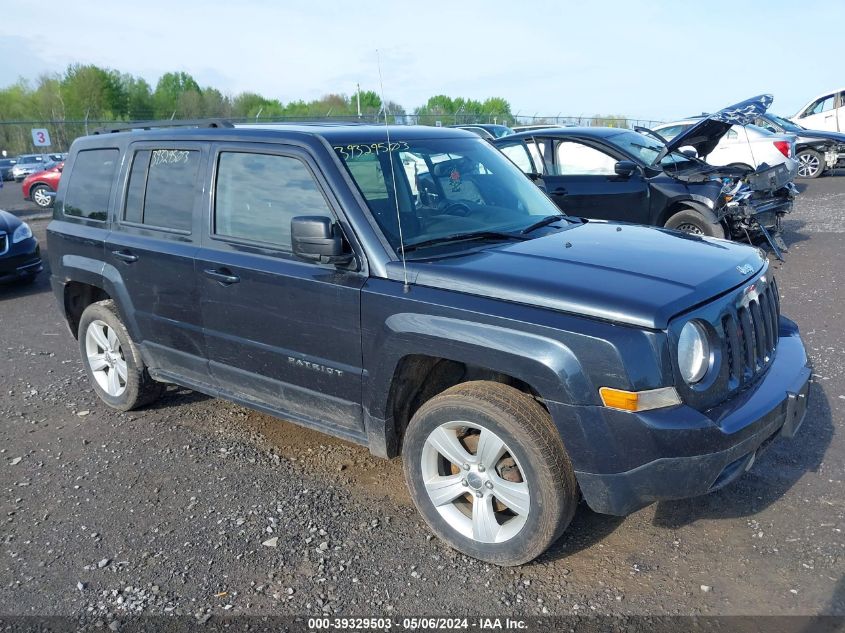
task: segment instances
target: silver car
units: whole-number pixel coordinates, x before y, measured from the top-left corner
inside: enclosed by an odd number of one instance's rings
[[[28,154],[16,157],[16,163],[11,170],[11,175],[16,182],[20,182],[27,176],[38,171],[42,171],[47,164],[53,162],[47,154]]]

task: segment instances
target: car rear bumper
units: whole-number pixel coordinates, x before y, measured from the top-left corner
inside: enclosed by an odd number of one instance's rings
[[[751,388],[735,395],[728,401],[709,411],[702,413],[684,405],[667,409],[635,414],[594,407],[601,415],[582,422],[594,424],[609,435],[603,445],[593,445],[591,450],[606,452],[596,469],[581,469],[578,464],[584,461],[578,441],[575,449],[564,439],[573,459],[579,484],[586,501],[594,511],[623,516],[656,501],[691,497],[712,492],[734,481],[750,468],[764,449],[776,438],[794,436],[803,421],[806,412],[811,371],[796,326],[786,319],[781,320],[781,338],[775,359],[766,374]],[[622,464],[624,469],[617,470],[614,464]]]

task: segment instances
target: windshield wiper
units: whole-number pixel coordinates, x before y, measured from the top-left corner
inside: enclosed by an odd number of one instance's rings
[[[440,244],[451,242],[486,239],[500,239],[509,240],[513,239],[522,240],[526,239],[517,234],[497,231],[478,231],[470,232],[458,233],[425,240],[418,242],[409,244],[405,244],[404,249],[407,252]]]
[[[560,220],[565,220],[568,218],[561,214],[556,215],[550,215],[543,218],[523,229],[519,234],[524,235]]]

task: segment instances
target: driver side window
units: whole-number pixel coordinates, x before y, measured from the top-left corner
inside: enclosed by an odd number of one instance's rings
[[[827,111],[832,110],[834,106],[834,95],[829,95],[818,100],[805,112],[805,116],[808,115],[818,114]]]
[[[556,163],[555,167],[556,175],[615,175],[615,169],[616,159],[597,149],[581,143],[570,141],[559,141],[555,150]]]

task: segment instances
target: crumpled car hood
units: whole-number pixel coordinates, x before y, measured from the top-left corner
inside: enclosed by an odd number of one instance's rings
[[[427,261],[407,261],[409,283],[545,308],[653,329],[666,329],[671,318],[746,282],[767,264],[758,249],[725,240],[698,237],[664,229],[598,221],[590,221],[561,232],[522,242],[491,245],[466,255]],[[390,262],[387,273],[391,279],[402,280],[402,262]]]

